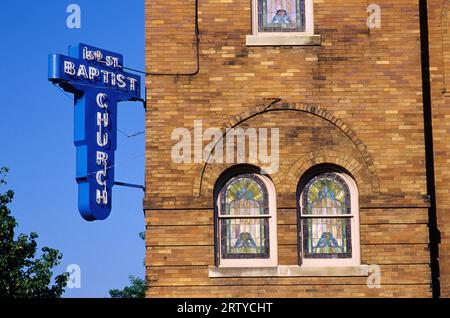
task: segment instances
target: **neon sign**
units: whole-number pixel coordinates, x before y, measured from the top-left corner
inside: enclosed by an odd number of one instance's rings
[[[140,101],[140,77],[123,71],[123,59],[122,55],[84,44],[77,45],[69,47],[69,56],[54,54],[49,55],[49,80],[58,85],[66,91],[74,94],[74,114],[75,122],[74,141],[76,148],[76,179],[78,186],[78,208],[83,218],[89,221],[106,219],[110,215],[112,204],[112,189],[114,185],[114,173],[115,151],[117,147],[117,103],[123,101]]]

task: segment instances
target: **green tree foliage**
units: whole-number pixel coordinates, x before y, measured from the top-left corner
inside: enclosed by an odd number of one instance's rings
[[[13,200],[14,194],[13,190],[9,190],[4,193],[0,194],[0,297],[25,298],[60,298],[67,284],[68,277],[68,273],[66,273],[56,276],[52,285],[53,272],[50,270],[61,262],[62,254],[57,250],[46,247],[42,248],[42,256],[36,257],[37,244],[36,240],[38,236],[35,232],[29,235],[19,234],[16,240],[14,237],[17,224],[16,219],[12,216],[8,206]],[[5,177],[8,172],[8,168],[0,168],[0,186],[6,184]]]
[[[144,298],[145,296],[145,288],[146,290],[145,282],[144,280],[139,278],[132,275],[129,276],[130,282],[130,286],[125,287],[123,290],[115,289],[110,290],[109,293],[112,299],[113,298]]]
[[[113,289],[109,291],[111,298],[145,298],[146,284],[145,280],[131,275],[129,277],[130,282],[130,286],[125,287],[123,290]],[[145,232],[140,232],[139,237],[143,240],[145,240]],[[144,264],[145,266],[145,261]]]

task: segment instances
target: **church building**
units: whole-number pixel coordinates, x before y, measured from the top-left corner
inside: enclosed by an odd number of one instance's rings
[[[144,206],[146,218],[146,265],[147,297],[450,297],[450,28],[450,0],[146,0],[146,178]]]

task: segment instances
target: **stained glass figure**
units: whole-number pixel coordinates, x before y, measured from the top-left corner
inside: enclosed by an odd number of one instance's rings
[[[233,178],[225,185],[220,194],[221,198],[220,220],[221,234],[221,254],[223,258],[265,258],[269,257],[269,221],[268,198],[266,186],[258,177],[250,174],[246,174]]]
[[[305,258],[352,258],[351,243],[351,226],[350,193],[347,185],[343,179],[336,174],[328,173],[314,177],[306,186],[302,195],[302,208],[303,250]]]
[[[305,0],[258,0],[258,12],[259,32],[304,32],[305,28]]]

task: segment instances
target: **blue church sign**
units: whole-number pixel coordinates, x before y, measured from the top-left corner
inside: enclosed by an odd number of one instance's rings
[[[78,208],[83,218],[90,221],[106,219],[110,215],[112,204],[112,189],[115,181],[114,174],[115,151],[117,147],[117,103],[123,101],[140,101],[140,76],[124,72],[122,55],[80,43],[78,46],[69,46],[69,56],[57,54],[49,54],[49,80],[58,85],[66,91],[74,94],[74,114],[75,122],[74,141],[76,148],[76,180],[78,184]]]

